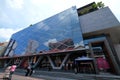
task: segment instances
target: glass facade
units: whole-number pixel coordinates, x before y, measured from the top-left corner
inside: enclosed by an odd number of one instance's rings
[[[37,24],[32,25],[27,28],[20,31],[12,35],[12,36],[7,49],[5,55],[11,56],[16,55],[21,55],[39,53],[41,51],[48,51],[53,49],[57,49],[62,50],[68,48],[75,48],[80,46],[84,46],[83,41],[82,33],[81,32],[80,23],[79,21],[76,7],[72,7],[64,11],[49,18],[37,23]]]

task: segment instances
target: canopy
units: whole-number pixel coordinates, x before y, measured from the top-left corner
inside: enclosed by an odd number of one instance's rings
[[[77,61],[82,61],[89,60],[93,60],[93,58],[91,58],[83,56],[84,57],[79,57],[74,60]]]

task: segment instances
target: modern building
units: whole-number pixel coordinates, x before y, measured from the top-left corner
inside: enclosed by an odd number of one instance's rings
[[[5,49],[7,48],[8,42],[4,42],[0,43],[0,56],[1,58],[4,54]],[[2,65],[1,61],[0,64],[1,65]]]
[[[12,35],[12,36],[7,47],[7,48],[4,53],[4,56],[0,58],[0,62],[2,63],[0,66],[5,67],[9,65],[9,64],[16,63],[19,67],[24,68],[31,62],[35,62],[34,66],[36,69],[51,70],[55,70],[55,69],[68,71],[72,71],[77,70],[77,72],[84,73],[94,73],[99,74],[102,72],[114,74],[120,74],[120,36],[119,38],[120,32],[120,24],[119,22],[111,11],[108,7],[100,8],[96,7],[98,6],[92,6],[96,4],[94,2],[89,4],[78,9],[77,10],[75,6],[68,9],[49,18],[37,23],[30,26]]]

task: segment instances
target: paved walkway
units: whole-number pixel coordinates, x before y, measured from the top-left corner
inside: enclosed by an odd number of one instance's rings
[[[46,80],[41,78],[28,77],[27,77],[20,75],[13,74],[12,79],[13,80]],[[5,73],[0,73],[0,80],[4,80],[2,79],[4,74]]]
[[[101,75],[93,74],[79,74],[81,73],[76,74],[72,72],[64,72],[50,71],[46,71],[36,70],[34,74],[33,73],[32,77],[41,78],[47,80],[120,80],[120,76],[110,74],[106,73],[100,74]],[[25,75],[25,70],[21,71],[23,70],[19,70],[15,71],[20,73],[17,74],[24,73]]]
[[[64,72],[50,71],[46,71],[36,70],[34,74],[30,77],[26,77],[24,76],[25,74],[25,70],[21,69],[17,69],[15,73],[14,72],[12,80],[120,80],[120,76],[108,74],[103,74],[99,75],[93,74],[83,74],[77,73],[79,74],[75,74],[72,72]],[[0,72],[0,78],[2,78],[3,74],[4,73],[1,73],[5,71],[0,70],[1,74]]]
[[[22,75],[19,73],[15,74],[13,74],[12,79],[13,80],[75,80],[77,79],[72,79],[64,78],[60,77],[59,79],[59,77],[55,77],[45,76],[46,75],[42,76],[34,75],[30,77],[26,77]],[[0,80],[4,80],[2,78],[4,74],[5,73],[0,73]]]

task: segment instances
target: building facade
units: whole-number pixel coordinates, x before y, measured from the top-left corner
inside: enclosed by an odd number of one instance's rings
[[[95,73],[100,74],[98,73],[105,72],[115,74],[120,74],[120,59],[119,55],[120,41],[120,37],[116,35],[120,34],[119,29],[120,31],[120,24],[119,22],[108,7],[102,8],[101,9],[92,6],[96,3],[92,2],[94,3],[89,4],[78,9],[75,7],[70,8],[49,18],[30,26],[29,27],[18,32],[12,35],[12,36],[7,47],[7,48],[4,53],[4,56],[0,58],[1,63],[4,63],[0,65],[4,67],[5,67],[10,64],[15,63],[17,63],[19,67],[25,68],[30,62],[34,62],[35,63],[34,67],[37,69],[46,69],[51,70],[58,69],[68,71],[72,71],[77,70],[77,72],[84,73]]]
[[[1,57],[5,54],[3,54],[8,44],[8,42],[4,42],[0,43],[0,57]]]

